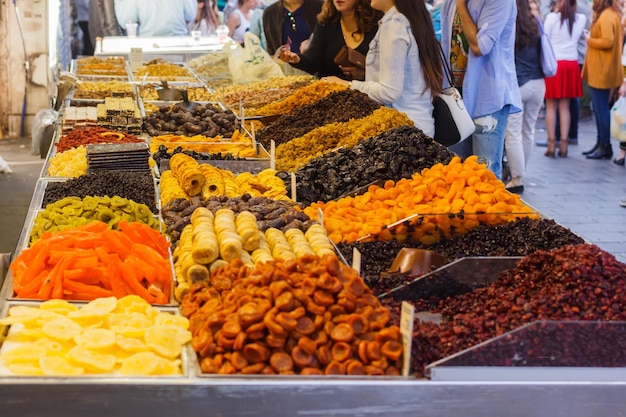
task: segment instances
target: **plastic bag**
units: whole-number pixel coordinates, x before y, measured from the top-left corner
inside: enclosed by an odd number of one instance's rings
[[[244,84],[276,77],[283,77],[284,75],[279,66],[261,46],[259,38],[254,34],[247,32],[244,37],[244,48],[235,41],[230,41],[225,44],[223,49],[228,56],[228,62],[230,71],[235,84]]]
[[[620,141],[626,142],[626,97],[621,96],[614,104],[611,110],[611,115],[610,128],[611,136]]]
[[[43,159],[47,156],[48,149],[54,132],[54,124],[58,117],[58,112],[52,109],[43,109],[37,112],[32,127],[32,144],[31,155],[40,155]]]
[[[7,162],[0,156],[0,173],[12,173],[12,170]]]

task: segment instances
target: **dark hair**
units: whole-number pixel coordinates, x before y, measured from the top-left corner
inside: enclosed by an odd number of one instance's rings
[[[593,12],[592,23],[595,23],[601,13],[607,8],[611,7],[615,9],[616,11],[621,13],[620,6],[620,2],[611,0],[594,0],[592,8]]]
[[[416,41],[419,52],[419,58],[426,84],[426,88],[431,90],[431,96],[441,92],[443,81],[442,61],[440,47],[436,38],[430,14],[426,8],[425,2],[420,0],[394,0],[395,8],[407,18],[410,24],[412,33]]]
[[[204,6],[201,10],[201,14],[195,18],[195,22],[198,23],[205,19],[215,28],[220,24],[216,9],[217,9],[216,3],[217,4],[216,0],[198,0],[198,3],[204,4]],[[211,2],[213,3],[213,8],[209,7]]]
[[[539,36],[539,31],[538,20],[531,12],[529,0],[516,0],[517,4],[516,32],[515,49],[516,51],[536,44],[537,39]]]
[[[370,0],[359,0],[355,7],[355,19],[357,23],[357,31],[352,33],[352,37],[356,33],[366,33],[370,31],[375,27],[382,16],[382,14],[371,7]],[[319,24],[323,26],[336,18],[340,18],[339,13],[334,4],[333,0],[325,0],[323,4],[320,12],[317,17]]]
[[[571,36],[576,16],[576,0],[560,0],[557,5],[559,9],[558,11],[560,14],[561,26],[568,19],[568,27],[569,33]]]

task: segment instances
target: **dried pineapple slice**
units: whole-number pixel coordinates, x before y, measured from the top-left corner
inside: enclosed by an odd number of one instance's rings
[[[118,334],[116,337],[116,344],[123,350],[129,352],[143,352],[149,350],[148,346],[141,340],[137,338],[123,336]]]
[[[11,373],[15,375],[32,376],[41,376],[45,374],[40,367],[38,363],[12,363],[10,364],[5,364],[5,366]]]
[[[155,376],[156,375],[182,375],[181,360],[177,359],[176,360],[172,360],[160,357],[156,357],[158,358],[158,364],[157,369],[153,372]]]
[[[82,332],[82,327],[72,320],[64,317],[56,318],[43,324],[42,330],[45,335],[56,340],[67,341],[71,339]]]
[[[40,357],[45,356],[46,352],[46,348],[33,342],[29,343],[25,343],[3,351],[0,358],[5,365],[9,364],[33,362],[38,362]]]
[[[68,301],[60,299],[51,299],[53,300],[48,300],[42,303],[39,308],[43,310],[51,311],[62,315],[66,315],[70,312],[79,310],[77,306],[68,302]]]
[[[99,298],[91,301],[87,304],[81,308],[81,311],[86,312],[102,312],[105,314],[113,312],[116,308],[117,304],[117,298],[113,297],[108,297],[104,298]]]
[[[182,352],[182,346],[180,332],[181,329],[174,326],[166,325],[156,325],[149,328],[145,331],[145,340],[148,347],[159,355],[169,358],[177,358]]]
[[[100,373],[108,372],[112,371],[116,363],[116,359],[114,355],[110,354],[96,352],[79,346],[75,346],[69,351],[68,356],[73,363],[84,368],[88,371]]]
[[[105,349],[113,346],[116,342],[116,335],[114,331],[107,329],[95,328],[97,329],[91,328],[92,329],[87,329],[81,334],[75,336],[74,339],[77,345],[87,349]]]
[[[119,372],[123,375],[151,375],[156,371],[159,365],[159,357],[151,352],[140,352],[134,354],[123,360]]]
[[[155,325],[171,325],[179,327],[185,330],[189,328],[189,320],[185,317],[180,315],[160,312],[155,318],[154,322]]]
[[[143,314],[139,313],[131,313],[127,314],[117,313],[111,313],[108,318],[108,326],[110,330],[112,330],[118,334],[129,337],[142,337],[146,329],[152,325],[152,321]]]
[[[150,304],[144,299],[137,295],[127,295],[117,300],[117,304],[114,310],[115,313],[146,313],[147,309],[152,308]]]
[[[43,337],[34,342],[34,345],[39,346],[43,346],[46,350],[46,356],[65,356],[73,346],[73,343],[51,339],[47,337]]]
[[[40,359],[39,365],[41,370],[44,375],[69,376],[75,376],[84,374],[85,370],[81,367],[70,364],[68,360],[62,357],[56,356],[45,356]]]

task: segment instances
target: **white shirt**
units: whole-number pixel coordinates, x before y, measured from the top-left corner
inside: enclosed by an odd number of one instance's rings
[[[555,54],[557,60],[578,61],[578,42],[582,35],[586,25],[586,16],[577,12],[573,26],[571,36],[569,32],[569,24],[567,18],[561,25],[560,13],[552,13],[547,14],[544,25],[544,30],[550,37]]]
[[[379,28],[374,38],[370,44],[366,59],[366,76],[365,81],[352,81],[352,88],[362,92],[378,102],[405,113],[415,124],[421,130],[430,137],[434,137],[434,120],[432,116],[433,107],[431,100],[431,91],[427,89],[419,58],[419,52],[408,19],[394,7],[386,12],[379,24]]]

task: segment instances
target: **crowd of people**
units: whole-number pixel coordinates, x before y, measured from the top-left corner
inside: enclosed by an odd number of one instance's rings
[[[443,63],[451,67],[452,84],[461,94],[476,127],[471,140],[473,153],[486,160],[490,169],[505,182],[510,192],[523,193],[526,168],[533,145],[546,146],[545,157],[567,158],[570,144],[577,144],[579,118],[589,117],[592,108],[597,128],[597,143],[584,153],[587,159],[610,160],[619,165],[625,165],[626,144],[621,143],[618,157],[614,158],[610,138],[610,108],[616,97],[626,95],[626,81],[622,58],[624,40],[622,0],[231,0],[221,5],[214,0],[76,0],[80,26],[85,32],[84,54],[92,51],[95,36],[121,35],[126,22],[139,23],[138,36],[184,36],[194,29],[205,35],[213,35],[220,24],[226,24],[231,38],[242,44],[246,32],[251,31],[257,35],[268,52],[294,67],[315,75],[326,81],[345,84],[381,103],[404,112],[428,135],[434,136],[433,97],[449,85],[443,74]],[[542,33],[551,43],[558,62],[555,76],[546,77],[541,67]],[[535,125],[544,107],[547,137],[535,139]],[[509,172],[503,174],[503,161]]]

